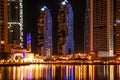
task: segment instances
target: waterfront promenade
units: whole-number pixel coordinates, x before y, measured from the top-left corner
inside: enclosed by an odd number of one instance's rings
[[[76,65],[120,65],[120,61],[119,58],[92,58],[88,59],[50,59],[52,60],[46,59],[39,59],[25,60],[24,59],[22,60],[17,61],[19,60],[14,61],[16,60],[10,60],[12,59],[8,60],[1,60],[0,62],[0,66],[18,66],[23,65],[38,64],[61,64]]]

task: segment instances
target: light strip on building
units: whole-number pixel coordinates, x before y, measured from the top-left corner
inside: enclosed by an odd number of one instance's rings
[[[20,45],[23,49],[23,37],[22,39],[23,35],[23,3],[22,5],[23,1],[21,0],[19,0],[19,5],[20,9],[19,7],[20,15],[20,37],[21,43],[20,41]]]

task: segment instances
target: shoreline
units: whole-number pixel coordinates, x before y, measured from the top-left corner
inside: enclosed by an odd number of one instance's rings
[[[21,63],[17,62],[13,63],[0,63],[0,66],[23,66],[35,64],[46,64],[44,65],[49,64],[47,65],[51,64],[55,64],[56,66],[56,64],[63,65],[120,65],[120,63],[114,62],[106,62],[108,61],[104,62],[91,62],[93,61],[87,62],[76,62],[72,61],[74,62],[66,61],[65,62],[59,61],[55,62],[57,61],[45,61],[43,62],[25,62]]]

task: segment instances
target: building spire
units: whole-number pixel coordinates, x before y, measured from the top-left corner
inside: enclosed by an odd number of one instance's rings
[[[43,11],[48,8],[45,6],[44,5],[41,9],[41,11]]]
[[[62,3],[62,5],[66,5],[67,2],[68,4],[68,0],[63,0],[65,1],[62,1],[61,5]]]

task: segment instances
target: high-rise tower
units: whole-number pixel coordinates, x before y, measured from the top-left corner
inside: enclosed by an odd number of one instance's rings
[[[114,38],[115,42],[114,40],[115,53],[116,55],[120,55],[120,0],[114,0]]]
[[[91,45],[90,40],[91,42],[90,37],[90,4],[89,0],[86,0],[86,4],[85,17],[85,23],[84,36],[84,53],[88,53],[86,54],[90,53],[90,43]]]
[[[7,0],[8,4],[7,2],[8,12],[8,43],[11,45],[18,43],[22,49],[23,47],[23,9],[22,0]]]
[[[90,42],[89,44],[91,45],[88,45],[90,50],[89,50],[90,52],[88,53],[95,52],[105,52],[104,54],[106,55],[108,52],[110,56],[113,56],[114,47],[113,44],[113,0],[89,0],[88,2],[89,14],[87,14],[91,16],[89,17],[90,21],[90,27],[89,31],[90,29],[89,35],[90,33]]]
[[[7,5],[7,0],[0,0],[0,52],[9,52],[7,48],[8,46],[8,35],[7,30],[8,32],[7,23],[7,16],[8,18],[7,13],[7,7],[6,3]]]
[[[73,54],[74,52],[74,44],[73,29],[73,12],[72,8],[70,4],[67,0],[66,0],[62,2],[60,8],[58,16],[58,54]]]
[[[47,55],[48,56],[52,54],[53,53],[52,46],[53,45],[52,42],[52,18],[51,14],[49,10],[46,6],[45,6],[41,8],[40,16],[38,22],[38,53],[40,53],[42,55]]]

